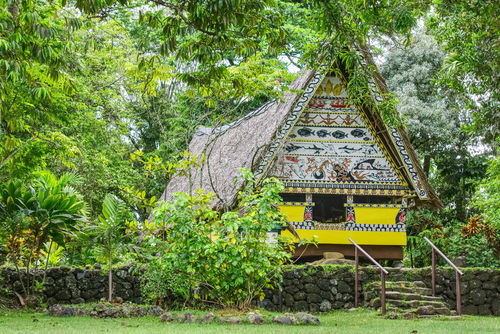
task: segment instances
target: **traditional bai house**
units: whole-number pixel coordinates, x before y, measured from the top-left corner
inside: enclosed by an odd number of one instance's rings
[[[442,205],[428,182],[403,127],[389,128],[373,106],[381,101],[377,85],[373,81],[368,89],[370,94],[361,105],[354,104],[342,80],[350,76],[344,68],[334,72],[329,64],[317,70],[305,70],[291,85],[291,91],[285,94],[284,100],[269,103],[239,120],[219,128],[198,128],[188,148],[195,155],[205,154],[206,160],[202,167],[192,171],[192,189],[200,188],[217,194],[213,206],[219,209],[233,209],[237,207],[236,194],[242,186],[241,181],[235,183],[241,167],[252,170],[259,180],[272,176],[281,180],[285,187],[281,209],[302,239],[317,236],[318,246],[296,250],[304,256],[318,256],[327,251],[338,251],[350,256],[355,251],[348,239],[351,238],[366,249],[375,258],[402,259],[402,246],[406,245],[405,214],[408,205],[420,205],[426,201],[435,207]],[[170,201],[174,192],[189,191],[185,177],[174,176],[167,186],[160,200]],[[384,84],[380,77],[375,77],[375,82]]]

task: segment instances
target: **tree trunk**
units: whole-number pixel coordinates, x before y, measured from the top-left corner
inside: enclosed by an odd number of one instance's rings
[[[423,166],[424,172],[427,177],[429,177],[429,173],[431,161],[431,159],[430,155],[426,154],[424,157],[424,161]]]
[[[109,256],[109,263],[108,282],[108,302],[112,302],[112,288],[113,290],[112,281],[112,253],[110,249]]]
[[[17,153],[21,150],[23,149],[30,143],[36,139],[36,137],[32,137],[32,138],[26,141],[23,145],[18,147],[4,158],[0,163],[0,169],[7,163],[9,159],[10,159]]]
[[[467,202],[465,184],[465,176],[463,176],[463,170],[460,182],[460,191],[457,195],[456,207],[457,217],[462,223],[466,223],[467,219],[467,215],[466,206]]]
[[[33,245],[30,249],[27,261],[26,267],[26,271],[27,285],[26,283],[27,289],[27,293],[26,297],[30,296],[32,294],[32,290],[30,288],[30,278],[31,266],[30,266],[32,258],[33,250],[34,246]],[[36,241],[36,237],[35,235],[35,239]]]
[[[49,249],[47,253],[47,257],[44,270],[44,274],[43,277],[42,282],[45,282],[46,280],[46,276],[48,268],[49,260],[51,252],[52,244],[53,246],[53,241],[51,240],[50,242]]]
[[[14,262],[16,270],[18,277],[18,278],[21,283],[22,288],[25,295],[26,297],[28,294],[28,292],[26,287],[24,283],[23,277],[20,270],[18,265],[18,261],[17,257],[16,257]]]

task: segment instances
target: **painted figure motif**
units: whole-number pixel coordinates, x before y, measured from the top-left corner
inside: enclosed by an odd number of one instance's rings
[[[304,213],[304,221],[311,221],[313,219],[312,212],[313,209],[311,205],[309,205],[305,208]]]
[[[357,128],[337,127],[317,126],[313,127],[298,125],[293,128],[288,137],[297,140],[303,139],[306,140],[316,140],[320,141],[324,140],[337,141],[347,141],[362,142],[373,141],[372,136],[366,128]]]
[[[401,208],[398,213],[396,217],[395,222],[397,224],[405,224],[406,214],[406,208]]]
[[[355,212],[353,207],[352,206],[348,206],[347,209],[347,213],[346,217],[347,223],[355,223],[356,221],[355,216]]]
[[[344,156],[355,156],[376,157],[382,157],[384,156],[382,152],[378,147],[376,143],[346,143],[312,142],[289,139],[284,146],[284,151],[290,154],[292,153],[298,155],[321,155]]]
[[[304,156],[284,155],[278,158],[270,171],[270,175],[278,178],[290,180],[345,182],[401,182],[383,157],[366,159],[361,157],[344,158],[342,157]]]
[[[304,112],[301,116],[296,125],[315,126],[355,126],[364,127],[365,125],[359,113],[355,112],[351,114],[349,113],[321,112],[314,112]]]

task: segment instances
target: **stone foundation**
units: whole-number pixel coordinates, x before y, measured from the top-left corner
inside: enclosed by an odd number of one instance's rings
[[[47,272],[46,282],[42,292],[42,299],[50,305],[57,304],[75,304],[98,301],[106,296],[108,284],[108,280],[107,273],[99,269],[94,270],[62,266],[48,269]],[[125,301],[129,301],[137,303],[141,303],[141,293],[139,276],[134,272],[132,267],[127,266],[116,269],[113,274],[113,296],[120,297]],[[0,269],[0,285],[4,286],[13,291],[23,294],[22,286],[15,268],[9,267],[4,267]],[[43,277],[43,270],[38,270],[35,275],[36,281],[41,281]],[[25,271],[23,271],[25,277]],[[26,279],[24,283],[26,285]]]
[[[335,309],[347,309],[354,306],[354,267],[349,265],[321,265],[319,266],[303,266],[289,267],[285,272],[280,289],[269,290],[265,291],[267,297],[261,302],[261,306],[270,310],[283,311],[298,311],[325,312]],[[500,270],[487,269],[463,268],[464,274],[461,279],[462,313],[467,314],[494,315],[500,315]],[[455,273],[453,269],[442,268],[437,270],[436,283],[436,295],[442,296],[451,309],[456,309],[455,288]],[[386,281],[424,281],[427,287],[431,288],[431,268],[420,268],[416,269],[404,268],[387,268],[390,274],[386,276]],[[362,267],[359,274],[361,290],[359,296],[361,306],[365,303],[363,299],[363,288],[371,282],[380,281],[380,271],[374,267]]]
[[[354,267],[350,265],[320,265],[316,266],[292,266],[286,269],[280,289],[269,290],[265,291],[266,296],[260,305],[270,310],[291,311],[325,312],[335,309],[347,309],[354,306]],[[62,267],[47,270],[47,282],[42,292],[42,297],[49,305],[58,304],[74,304],[97,301],[106,296],[107,288],[107,273],[100,270]],[[462,301],[462,313],[467,314],[500,315],[500,270],[490,269],[465,268],[461,283]],[[113,295],[123,300],[137,303],[141,302],[140,274],[131,267],[122,267],[113,271]],[[442,296],[451,309],[456,309],[455,288],[455,273],[453,269],[442,268],[437,270],[437,295]],[[387,281],[423,281],[429,289],[431,285],[431,268],[412,269],[408,268],[388,268],[389,274],[386,278]],[[0,271],[0,286],[22,294],[22,287],[15,269],[10,267],[2,267]],[[360,268],[360,285],[362,290],[359,295],[361,306],[363,302],[363,287],[372,282],[380,281],[380,271],[374,267],[369,266]],[[41,280],[44,272],[38,271],[36,275],[37,280]]]

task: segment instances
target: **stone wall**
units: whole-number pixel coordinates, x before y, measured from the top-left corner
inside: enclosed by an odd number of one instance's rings
[[[47,269],[46,283],[42,292],[42,299],[50,305],[57,304],[75,304],[98,301],[107,295],[108,279],[107,272],[103,272],[98,265],[95,269],[70,268],[65,266]],[[133,268],[128,266],[116,269],[113,273],[113,291],[115,297],[121,297],[124,301],[141,302],[141,293],[139,276],[134,272]],[[22,285],[19,280],[19,276],[14,268],[10,267],[5,267],[0,269],[0,285],[21,294],[23,293]],[[40,270],[35,273],[35,279],[40,282],[43,277],[43,271]],[[24,270],[23,272],[24,280],[26,285],[26,275]]]
[[[260,305],[270,310],[322,312],[338,309],[354,307],[354,267],[350,265],[321,265],[317,266],[291,266],[285,271],[281,289],[267,290],[265,298]],[[107,273],[97,268],[93,269],[71,268],[63,266],[47,270],[47,282],[42,293],[43,299],[50,305],[57,303],[64,304],[90,302],[97,301],[106,296],[107,288]],[[466,314],[500,315],[500,270],[465,268],[461,283],[462,301],[462,312]],[[119,297],[126,301],[141,303],[141,294],[139,273],[132,267],[123,267],[115,270],[113,274],[113,285],[114,296]],[[442,296],[452,310],[456,308],[455,289],[455,273],[453,269],[442,268],[437,270],[437,295]],[[431,288],[431,268],[412,269],[406,268],[388,268],[389,274],[386,281],[422,281]],[[22,294],[22,287],[14,267],[0,268],[0,286]],[[372,282],[381,280],[379,270],[374,267],[369,266],[360,268],[360,284],[362,288]],[[36,276],[40,281],[44,272],[38,271]],[[362,293],[360,293],[360,303],[364,303]]]
[[[283,274],[282,289],[267,290],[265,299],[261,302],[262,306],[270,310],[324,312],[334,309],[351,308],[354,304],[354,267],[349,265],[334,266],[330,265],[308,266],[291,267]],[[471,268],[463,269],[464,273],[461,280],[462,310],[463,314],[500,315],[500,270]],[[455,288],[455,270],[443,268],[437,270],[436,285],[436,292],[438,296],[442,296],[451,309],[456,309]],[[388,268],[389,274],[386,278],[387,281],[423,281],[430,289],[431,285],[431,268],[410,269],[406,268]],[[360,272],[360,286],[362,290],[369,282],[380,281],[380,271],[373,267],[361,267]],[[362,291],[359,296],[361,305],[364,301]]]

